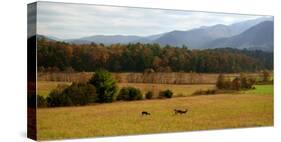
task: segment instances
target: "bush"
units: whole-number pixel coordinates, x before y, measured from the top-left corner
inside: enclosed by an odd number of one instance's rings
[[[236,77],[232,82],[232,89],[236,90],[240,90],[241,88],[241,79],[238,77]]]
[[[208,89],[206,92],[206,94],[215,94],[216,92],[216,90],[212,89]]]
[[[217,81],[216,85],[218,89],[232,89],[232,82],[228,79],[222,74],[220,74]]]
[[[241,89],[251,89],[255,83],[257,81],[254,79],[249,77],[244,74],[240,74],[241,85]]]
[[[123,100],[127,101],[136,100],[141,100],[143,97],[141,91],[139,89],[131,87],[124,87],[126,88],[122,88],[119,93],[117,97],[117,100]]]
[[[50,93],[46,100],[47,100],[47,106],[52,107],[67,106],[80,105],[84,105],[95,102],[97,97],[96,92],[96,90],[94,86],[90,84],[82,83],[73,83],[72,85],[64,89],[65,88],[59,87],[59,86]]]
[[[168,89],[169,90],[161,91],[159,94],[159,98],[172,98],[173,94],[173,92],[172,91]]]
[[[210,89],[206,90],[199,90],[193,93],[193,95],[213,95],[217,93],[217,90],[213,89]]]
[[[148,99],[152,99],[153,95],[153,92],[151,91],[149,91],[145,94],[145,98]]]
[[[52,107],[65,106],[71,106],[72,104],[72,102],[70,96],[67,95],[62,93],[63,90],[62,90],[58,88],[57,88],[53,90],[52,90],[48,97],[46,98],[48,107]]]
[[[46,107],[47,106],[47,102],[45,98],[43,96],[37,95],[37,107]]]
[[[82,83],[73,83],[72,85],[65,89],[62,93],[62,94],[66,95],[71,99],[72,105],[84,105],[95,102],[97,97],[96,92],[96,90],[94,86],[90,84]]]
[[[245,75],[246,74],[240,74],[240,76],[235,78],[235,79],[231,81],[232,80],[227,80],[223,75],[219,75],[218,80],[216,85],[218,89],[234,90],[247,89],[251,89],[256,82],[256,80],[250,77]]]
[[[222,74],[221,73],[218,77],[218,79],[216,85],[218,89],[224,89],[225,87],[225,81],[226,83],[225,78],[226,77]]]
[[[116,80],[112,77],[111,73],[105,70],[99,70],[95,72],[95,73],[89,81],[89,83],[95,86],[96,88],[97,97],[97,101],[101,103],[109,102],[113,102],[115,98],[115,93],[116,95],[117,89]]]
[[[262,72],[262,81],[265,82],[269,82],[270,80],[270,72],[265,70],[265,71]]]

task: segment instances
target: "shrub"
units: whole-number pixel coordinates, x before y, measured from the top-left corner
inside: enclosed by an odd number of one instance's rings
[[[215,94],[216,92],[216,90],[212,89],[208,89],[206,92],[206,94]]]
[[[101,103],[109,102],[113,102],[115,97],[114,95],[116,94],[117,90],[116,80],[112,77],[111,73],[105,70],[99,70],[95,72],[95,73],[89,81],[89,83],[95,86],[96,88],[97,97],[97,101]]]
[[[90,84],[82,83],[73,83],[72,85],[65,89],[62,93],[64,95],[66,95],[71,99],[72,105],[84,105],[95,102],[97,97],[96,92],[96,90],[94,86]]]
[[[149,91],[145,94],[145,98],[148,99],[152,99],[153,95],[153,92],[151,91]]]
[[[47,102],[47,105],[50,107],[66,106],[71,106],[72,104],[72,102],[70,96],[67,95],[62,93],[63,90],[62,90],[58,88],[57,88],[53,90],[52,90],[48,97],[46,98]]]
[[[168,89],[169,90],[161,91],[159,94],[159,98],[172,98],[173,94],[173,92],[172,91]]]
[[[47,106],[47,102],[45,98],[43,96],[37,95],[37,107],[46,107]]]
[[[81,105],[85,105],[96,101],[97,96],[96,94],[96,90],[94,86],[90,84],[82,83],[73,83],[72,85],[66,88],[64,88],[59,86],[50,93],[46,100],[47,100],[47,106],[51,107],[66,106]]]
[[[117,97],[117,100],[123,100],[127,101],[136,100],[141,100],[143,97],[141,91],[139,89],[131,87],[124,87],[126,88],[122,88],[119,93]]]
[[[265,82],[269,82],[270,80],[270,75],[269,71],[266,71],[266,70],[262,72],[262,81]]]
[[[244,74],[240,74],[241,85],[241,89],[251,89],[252,87],[255,83],[256,82],[255,79],[249,77]]]
[[[236,90],[240,90],[241,86],[241,81],[239,77],[236,77],[232,82],[232,89]]]
[[[217,93],[217,90],[213,89],[209,89],[207,90],[197,90],[197,91],[192,94],[194,95],[213,95]]]
[[[251,89],[256,82],[256,80],[247,76],[244,74],[240,74],[240,76],[235,78],[235,79],[231,81],[232,80],[227,80],[223,75],[219,75],[218,80],[216,85],[218,89],[234,90],[247,89]]]
[[[216,85],[218,89],[232,89],[232,84],[231,80],[227,79],[223,74],[220,74],[217,81]]]
[[[222,74],[221,73],[218,77],[218,79],[216,85],[218,89],[223,89],[227,86],[225,86],[226,81],[225,80],[225,76]]]

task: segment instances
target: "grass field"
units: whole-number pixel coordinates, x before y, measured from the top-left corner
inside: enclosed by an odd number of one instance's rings
[[[39,140],[54,139],[90,137],[109,136],[143,134],[167,132],[172,132],[215,129],[247,127],[264,126],[273,126],[273,85],[256,85],[256,90],[242,91],[231,94],[227,94],[194,96],[188,96],[197,90],[213,89],[216,85],[206,85],[202,84],[192,85],[151,84],[137,83],[119,83],[118,87],[133,86],[139,88],[144,93],[148,91],[152,91],[157,92],[161,90],[170,89],[174,92],[175,96],[181,95],[190,97],[177,97],[170,99],[160,99],[146,100],[127,102],[117,102],[105,104],[99,104],[81,107],[37,108],[37,116],[38,136]],[[51,90],[62,84],[70,85],[70,82],[60,82],[38,81],[38,90],[40,95],[47,96]],[[188,108],[190,111],[185,115],[174,115],[173,108],[183,109]],[[151,116],[141,116],[141,111],[147,111],[151,113]]]
[[[121,102],[81,107],[44,108],[42,109],[38,109],[37,117],[38,131],[38,137],[40,140],[51,139],[74,138],[83,137],[112,136],[121,135],[142,134],[168,132],[201,130],[214,129],[263,126],[273,126],[273,95],[251,95],[243,94],[241,95],[223,95],[187,97],[174,98],[165,100],[148,100],[128,102]],[[186,115],[173,115],[173,108],[187,108],[191,111]],[[141,116],[140,112],[145,110],[150,112],[152,116]]]

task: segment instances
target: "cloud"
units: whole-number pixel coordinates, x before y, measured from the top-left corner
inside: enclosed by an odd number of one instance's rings
[[[38,2],[37,13],[37,32],[40,34],[55,36],[63,39],[76,38],[93,35],[136,35],[143,36],[178,30],[187,30],[204,26],[209,26],[217,24],[226,24],[226,25],[242,21],[261,17],[262,16],[257,16],[233,14],[198,12],[191,11],[169,10],[142,8],[118,7],[81,4],[53,3],[51,2]]]

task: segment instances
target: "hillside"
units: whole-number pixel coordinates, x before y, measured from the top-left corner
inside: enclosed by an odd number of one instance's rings
[[[254,26],[240,34],[232,37],[226,38],[221,38],[210,42],[203,46],[206,48],[214,48],[229,47],[241,49],[246,48],[254,50],[260,50],[269,51],[273,51],[273,22],[271,21],[266,21]]]

